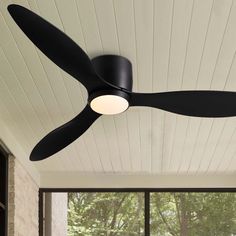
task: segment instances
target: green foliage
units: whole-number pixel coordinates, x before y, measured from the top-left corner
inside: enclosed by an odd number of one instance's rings
[[[143,193],[68,193],[68,235],[71,236],[119,236],[139,236],[144,235],[144,198]]]
[[[163,192],[161,193],[151,193],[150,215],[151,235],[156,236],[236,236],[236,193],[167,193]],[[120,193],[68,193],[68,236],[139,236],[144,235],[144,193]]]
[[[236,193],[151,193],[151,229],[152,235],[161,236],[231,236],[236,235]]]

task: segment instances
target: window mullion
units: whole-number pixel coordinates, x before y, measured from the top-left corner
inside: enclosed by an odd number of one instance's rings
[[[145,236],[150,236],[150,191],[145,191],[145,203],[144,210],[145,212],[144,211],[145,215]]]

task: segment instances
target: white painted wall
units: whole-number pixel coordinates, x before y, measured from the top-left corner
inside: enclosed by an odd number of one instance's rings
[[[236,175],[234,174],[228,175],[224,174],[220,175],[155,175],[144,175],[140,174],[134,175],[127,175],[105,174],[80,174],[77,172],[54,172],[56,173],[49,172],[45,172],[41,174],[41,179],[40,183],[42,188],[236,188]]]
[[[51,211],[52,215],[51,227],[52,227],[51,232],[51,236],[66,236],[67,234],[67,193],[52,193],[51,196],[52,197],[51,202]]]

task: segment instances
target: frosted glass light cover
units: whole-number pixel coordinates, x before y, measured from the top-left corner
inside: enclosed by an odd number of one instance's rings
[[[100,114],[111,115],[118,114],[126,110],[129,106],[129,105],[128,101],[124,98],[120,96],[114,95],[101,95],[103,96],[99,96],[93,99],[90,103],[91,108],[96,112]]]

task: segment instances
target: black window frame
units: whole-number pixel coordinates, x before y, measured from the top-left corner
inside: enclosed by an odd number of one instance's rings
[[[1,198],[2,198],[3,195],[3,199],[4,200],[0,199],[0,205],[1,211],[0,222],[3,221],[4,221],[4,227],[0,227],[0,236],[7,236],[8,234],[8,177],[9,153],[0,142],[0,173],[0,182],[1,188],[0,186],[0,191],[3,191]]]
[[[53,192],[68,192],[66,193],[73,192],[140,192],[144,193],[144,213],[145,221],[144,228],[145,236],[150,236],[150,221],[149,223],[150,217],[150,193],[157,192],[161,193],[162,192],[181,192],[188,193],[186,192],[207,193],[232,193],[236,193],[236,188],[40,188],[39,191],[39,236],[43,236],[43,210],[44,202],[43,195],[44,193]]]

